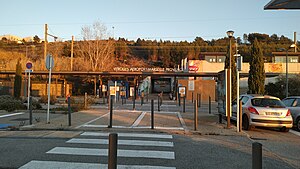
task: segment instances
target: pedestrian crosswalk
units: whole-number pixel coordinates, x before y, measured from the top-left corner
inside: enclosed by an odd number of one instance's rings
[[[107,168],[108,150],[108,145],[109,141],[108,139],[109,133],[105,132],[83,132],[78,137],[67,140],[63,146],[56,147],[46,152],[46,156],[50,158],[48,162],[47,159],[39,160],[41,159],[35,159],[20,167],[20,169],[75,169],[79,168],[82,169]],[[118,169],[176,169],[175,164],[175,154],[174,149],[173,136],[168,134],[128,133],[120,132],[122,133],[118,133],[118,148],[117,152],[118,160]]]

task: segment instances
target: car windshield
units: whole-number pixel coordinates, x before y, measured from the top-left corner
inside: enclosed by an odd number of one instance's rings
[[[280,100],[269,98],[253,98],[251,101],[252,105],[254,106],[261,107],[265,107],[280,108],[284,108],[285,106]]]

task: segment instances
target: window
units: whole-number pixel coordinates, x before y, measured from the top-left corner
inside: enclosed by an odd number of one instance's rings
[[[289,60],[290,63],[298,63],[298,57],[290,57]]]
[[[287,99],[284,99],[283,102],[287,107],[292,107],[292,105],[295,99],[291,98]]]
[[[268,98],[253,98],[251,101],[251,102],[253,106],[262,107],[266,107],[281,108],[286,106],[280,101],[280,100]]]
[[[250,99],[248,97],[244,96],[240,99],[242,100],[242,105],[243,105]]]
[[[295,103],[296,101],[296,105],[294,104],[295,107],[300,107],[300,99],[296,99]]]
[[[206,56],[206,60],[209,62],[216,62],[216,56]]]

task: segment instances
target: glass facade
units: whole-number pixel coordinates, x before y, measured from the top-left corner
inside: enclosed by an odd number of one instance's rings
[[[297,56],[289,56],[288,59],[288,63],[299,63],[299,57]],[[275,63],[286,63],[286,57],[281,57],[275,56]]]

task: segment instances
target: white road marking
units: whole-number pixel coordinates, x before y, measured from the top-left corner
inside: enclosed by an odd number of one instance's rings
[[[110,114],[108,113],[107,113],[103,115],[90,121],[85,123],[81,125],[76,127],[76,129],[80,128],[81,127],[89,124],[93,122],[106,116]]]
[[[24,112],[20,112],[18,113],[8,114],[0,116],[0,118],[3,118],[13,116],[25,114]]]
[[[132,125],[131,127],[137,127],[141,121],[144,117],[147,112],[142,112],[141,114]]]
[[[155,114],[176,114],[180,112],[176,112],[162,111],[158,111],[160,112],[156,111],[155,110]],[[150,113],[150,112],[149,111],[149,113]]]
[[[167,147],[174,147],[173,142],[156,141],[152,141],[134,140],[118,140],[118,145],[126,145],[143,146],[150,146]],[[109,142],[109,140],[107,139],[80,139],[74,138],[66,142],[69,143],[75,143],[92,144],[108,144]]]
[[[121,126],[111,126],[114,128],[131,129],[129,128],[145,129],[149,129],[152,127],[150,126],[139,126],[135,127]],[[185,130],[185,128],[183,127],[157,127],[159,126],[155,127],[157,126],[153,127],[156,129],[167,130]],[[95,128],[106,128],[109,126],[107,125],[83,125],[80,127]]]
[[[175,159],[175,154],[174,152],[166,151],[154,151],[134,150],[120,150],[120,148],[117,152],[117,156],[120,157],[133,157],[138,158],[136,157],[143,158],[147,158],[166,159]],[[99,156],[108,156],[108,150],[106,149],[99,149],[83,148],[79,148],[61,147],[56,147],[46,153],[51,154],[55,154],[74,155],[80,155]]]
[[[94,128],[106,128],[109,126],[107,125],[95,125],[85,124],[87,125],[83,125],[80,127]],[[115,128],[130,128],[132,127],[120,126],[113,125],[112,127]]]
[[[117,133],[118,135],[118,137],[132,137],[149,138],[159,138],[168,139],[172,139],[173,137],[172,135],[160,134],[155,134],[133,133]],[[95,132],[85,132],[80,135],[85,136],[105,136],[105,137],[109,136],[109,133]]]
[[[154,126],[154,129],[165,130],[186,130],[182,127],[158,127]],[[143,129],[149,129],[152,127],[148,126],[139,126],[134,128]]]
[[[188,129],[185,122],[180,113],[179,111],[177,114],[177,115],[179,119],[181,124],[184,129]]]
[[[107,169],[108,167],[108,165],[106,164],[94,163],[82,163],[68,162],[48,161],[39,161],[33,160],[18,169],[76,169]],[[156,166],[136,165],[117,165],[117,168],[120,169],[176,169],[176,167],[172,167]]]
[[[289,132],[298,136],[300,136],[300,132],[295,131],[293,130],[289,130]]]

